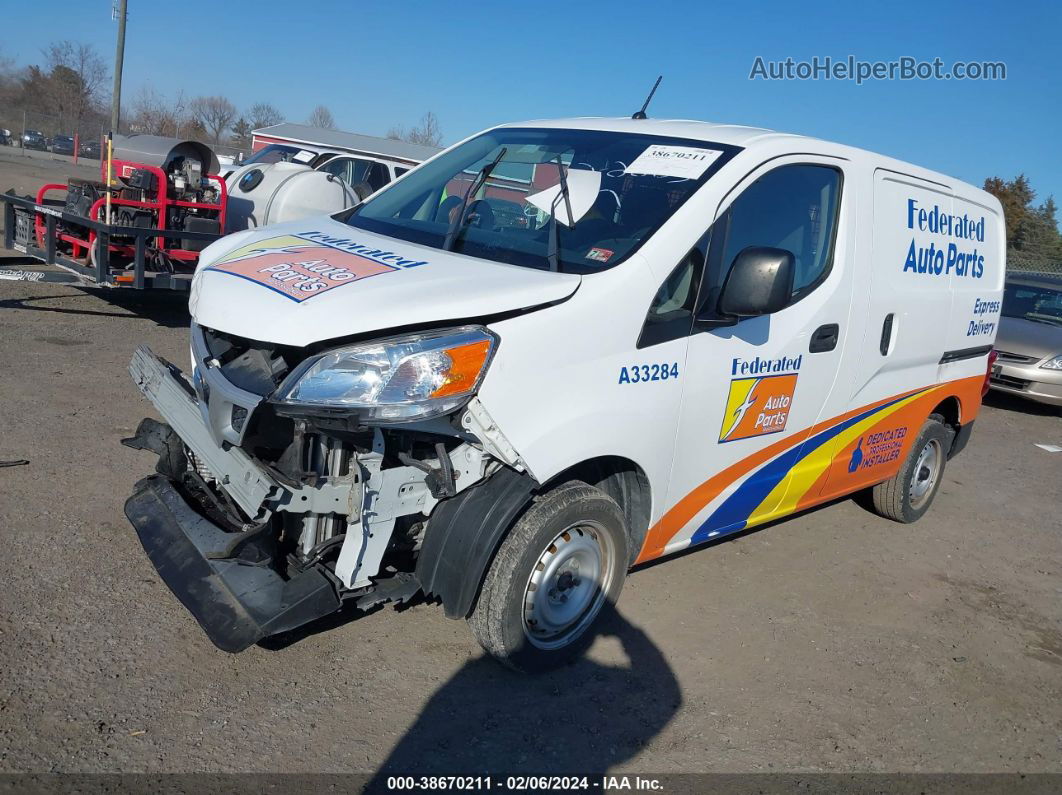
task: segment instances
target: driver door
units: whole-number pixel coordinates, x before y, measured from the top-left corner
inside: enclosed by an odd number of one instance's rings
[[[650,538],[658,553],[705,541],[791,512],[804,494],[814,491],[819,469],[804,457],[809,430],[824,418],[842,413],[848,391],[835,389],[849,339],[861,339],[863,328],[855,328],[851,310],[854,236],[848,232],[854,197],[844,195],[843,187],[847,162],[836,158],[801,156],[775,159],[750,174],[720,204],[712,227],[696,326],[689,340],[683,396],[667,503],[669,507]],[[718,315],[718,300],[734,257],[748,246],[764,246],[791,251],[795,261],[794,293],[787,306],[772,314],[732,321]],[[653,556],[648,544],[644,558]]]

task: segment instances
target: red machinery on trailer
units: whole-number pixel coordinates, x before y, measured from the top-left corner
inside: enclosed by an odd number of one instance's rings
[[[111,158],[101,160],[101,181],[70,179],[67,184],[44,184],[37,193],[35,202],[5,193],[8,245],[45,261],[68,269],[87,281],[114,286],[187,288],[202,249],[225,230],[227,192],[224,180],[217,175],[218,162],[210,148],[199,142],[144,135],[115,137]],[[108,161],[112,178],[107,179]]]

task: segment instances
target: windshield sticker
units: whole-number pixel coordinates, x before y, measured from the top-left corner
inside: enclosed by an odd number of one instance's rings
[[[697,179],[701,177],[707,169],[724,152],[712,149],[655,144],[648,147],[626,168],[625,173],[633,175],[643,175]]]
[[[604,263],[608,261],[613,255],[615,251],[603,248],[596,247],[591,249],[585,256],[586,259]]]
[[[573,226],[590,210],[597,198],[600,190],[602,176],[600,172],[582,169],[566,169],[565,180],[568,191],[567,202],[562,195],[562,185],[559,183],[542,191],[527,196],[525,201],[568,226]],[[569,205],[571,214],[569,218]]]
[[[205,269],[237,276],[262,285],[292,300],[299,302],[345,284],[405,268],[428,264],[423,261],[408,260],[394,253],[362,246],[346,239],[330,238],[318,232],[308,232],[297,235],[284,235],[257,241],[232,251]]]

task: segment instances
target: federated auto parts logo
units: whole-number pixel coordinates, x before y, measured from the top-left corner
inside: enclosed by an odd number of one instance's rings
[[[295,235],[283,235],[257,241],[230,252],[206,269],[236,276],[254,282],[299,302],[349,283],[386,273],[427,264],[423,261],[410,260],[392,252],[369,247],[344,238],[333,238],[318,232],[306,232]]]
[[[802,357],[792,358],[744,360],[734,359],[731,374],[762,373],[764,374],[732,379],[725,409],[719,437],[719,442],[729,442],[785,431],[797,382]]]

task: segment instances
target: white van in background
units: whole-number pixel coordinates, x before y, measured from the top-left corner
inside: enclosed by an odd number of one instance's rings
[[[357,155],[335,149],[294,147],[273,145],[252,156],[247,162],[229,170],[225,179],[228,197],[226,233],[304,218],[312,215],[334,213],[352,206],[413,168],[409,162],[390,159],[382,156]]]
[[[467,139],[347,212],[231,235],[205,249],[192,286],[191,376],[141,347],[130,366],[134,379],[165,421],[145,420],[129,445],[160,453],[158,473],[139,482],[125,509],[158,572],[218,646],[231,652],[354,603],[362,609],[424,593],[453,618],[466,618],[484,649],[513,668],[536,669],[558,664],[580,648],[604,605],[618,597],[629,567],[855,492],[870,490],[879,514],[906,523],[922,517],[939,489],[947,461],[967,444],[981,401],[1002,296],[1005,240],[1001,207],[993,196],[944,175],[839,144],[752,128],[684,121],[579,119],[501,126]]]

